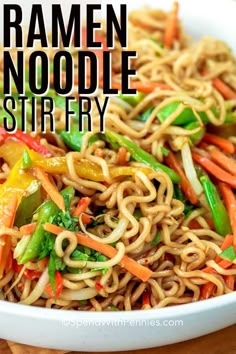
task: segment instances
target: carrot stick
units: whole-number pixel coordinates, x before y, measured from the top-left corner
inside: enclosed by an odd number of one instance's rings
[[[214,145],[231,154],[232,154],[235,152],[235,148],[233,144],[233,143],[228,140],[216,135],[207,133],[203,136],[203,141]]]
[[[0,225],[3,226],[10,228],[13,227],[16,212],[18,201],[16,194],[12,194],[12,196],[7,205],[2,209],[2,213],[0,217]],[[2,244],[0,244],[0,279],[2,278],[7,262],[8,257],[11,249],[11,237],[8,235],[2,235],[1,240]]]
[[[216,149],[213,150],[209,150],[208,152],[209,152],[212,159],[214,161],[223,168],[232,174],[236,176],[236,161],[228,157],[223,153],[220,151]]]
[[[65,206],[63,196],[59,193],[57,189],[50,181],[47,174],[45,173],[43,169],[39,167],[35,167],[34,169],[35,173],[37,179],[41,182],[44,189],[48,194],[52,200],[61,210],[65,211]]]
[[[10,251],[8,255],[5,268],[5,272],[6,274],[12,269],[13,261],[13,253],[11,249],[10,250]]]
[[[192,219],[188,225],[189,228],[192,229],[202,229],[202,227],[196,219],[193,219],[193,221]],[[210,228],[210,229],[214,229],[214,227],[213,220],[210,218],[205,218],[205,220]]]
[[[88,247],[97,251],[105,255],[110,258],[114,258],[118,251],[113,247],[109,245],[98,242],[85,235],[76,232],[77,239],[79,244]],[[148,280],[152,275],[153,272],[149,269],[137,263],[137,262],[126,255],[125,254],[119,264],[144,282]],[[55,225],[49,223],[45,223],[44,228],[45,230],[52,233],[56,235],[60,234],[64,229]]]
[[[225,275],[224,278],[226,284],[229,289],[233,291],[234,289],[235,276],[233,275]]]
[[[35,229],[37,225],[37,223],[35,222],[29,224],[25,225],[24,225],[20,227],[20,231],[21,235],[28,235],[32,234]]]
[[[215,284],[211,282],[208,282],[201,287],[201,299],[206,299],[210,297],[214,290],[215,286]],[[216,256],[215,261],[221,268],[226,269],[230,268],[232,266],[232,262],[229,261],[218,256]],[[221,246],[222,251],[232,245],[233,241],[233,236],[231,235],[226,235],[223,242]],[[224,276],[225,281],[227,286],[231,289],[233,290],[234,288],[234,275],[233,277],[229,276]],[[212,267],[208,266],[202,270],[203,272],[211,274],[216,272]]]
[[[85,212],[89,205],[91,201],[91,198],[87,197],[82,197],[84,198],[81,198],[76,208],[73,213],[73,216],[77,216],[77,217],[81,215],[81,214]]]
[[[126,157],[127,155],[127,151],[125,147],[120,147],[118,151],[117,156],[118,164],[122,165],[126,165],[127,163]]]
[[[201,295],[200,297],[201,299],[205,299],[209,298],[212,294],[215,288],[215,284],[211,282],[208,282],[201,287],[201,292],[200,290]],[[221,268],[226,269],[231,267],[233,263],[225,259],[223,259],[219,257],[221,260],[218,264]],[[202,270],[203,272],[211,274],[216,272],[213,268],[208,266]]]
[[[201,286],[200,295],[200,299],[206,299],[210,298],[210,297],[212,294],[215,288],[215,284],[211,282],[209,282]]]
[[[227,260],[227,259],[220,258],[220,260],[221,261],[217,262],[220,267],[224,269],[227,269],[232,266],[233,263],[232,262]],[[212,267],[208,266],[201,270],[203,271],[203,272],[211,274],[216,272]]]
[[[233,235],[226,235],[221,246],[221,250],[223,251],[224,250],[230,246],[233,245]],[[218,263],[223,259],[217,255],[215,259],[215,262]]]
[[[155,89],[166,90],[172,90],[172,88],[168,85],[163,83],[149,82],[131,81],[129,86],[131,89],[135,89],[140,92],[147,93],[152,93]],[[112,82],[112,88],[120,90],[122,90],[122,86],[121,82],[114,82],[116,81]],[[103,85],[103,82],[102,84],[99,85]]]
[[[233,244],[236,248],[236,199],[234,194],[232,190],[229,186],[224,183],[219,183],[219,188],[223,197],[228,213],[229,213],[230,221],[233,233]]]
[[[185,174],[179,161],[171,151],[170,150],[168,156],[165,157],[165,161],[169,167],[170,167],[180,176],[181,180],[180,185],[184,193],[188,199],[192,204],[197,204],[198,202],[198,198],[196,194],[188,180]]]
[[[177,35],[177,31],[178,17],[179,6],[178,2],[174,2],[173,5],[173,7],[167,18],[166,26],[164,36],[164,43],[167,48],[169,48],[172,46],[173,42]]]
[[[222,95],[225,99],[230,100],[236,99],[236,92],[232,89],[225,83],[219,78],[214,78],[212,81],[212,82],[214,86]]]
[[[233,245],[233,235],[226,235],[221,246],[221,250],[223,251],[224,250],[230,246]],[[221,262],[222,259],[221,256],[220,258],[219,256]]]
[[[208,158],[193,151],[192,154],[193,160],[202,167],[208,172],[215,177],[220,181],[224,182],[235,188],[236,188],[236,176],[234,176],[230,174],[221,168],[213,162]]]

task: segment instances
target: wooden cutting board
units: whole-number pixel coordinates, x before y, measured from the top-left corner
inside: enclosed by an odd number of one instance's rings
[[[206,354],[204,353],[213,354],[236,354],[236,325],[235,325],[222,330],[209,335],[188,341],[168,346],[164,346],[162,347],[145,350],[124,352],[115,352],[116,354],[120,353],[133,354],[146,354],[144,353],[153,354]],[[0,340],[0,354],[72,354],[72,352],[61,351],[55,350],[51,350],[22,345],[7,341]],[[84,354],[82,352],[76,354]],[[97,354],[96,352],[91,354]]]

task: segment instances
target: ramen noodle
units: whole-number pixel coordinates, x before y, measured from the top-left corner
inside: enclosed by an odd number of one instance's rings
[[[217,39],[206,37],[195,43],[191,42],[178,19],[178,4],[174,3],[171,12],[147,8],[138,9],[130,13],[128,25],[129,37],[128,50],[137,51],[137,57],[130,63],[137,73],[130,85],[138,90],[135,96],[118,95],[110,98],[105,117],[106,133],[99,132],[99,112],[94,104],[92,113],[94,132],[79,133],[74,117],[71,133],[65,131],[65,111],[61,109],[64,98],[55,94],[55,107],[56,135],[49,131],[25,134],[19,130],[11,134],[0,128],[1,142],[0,151],[1,163],[0,180],[0,299],[16,303],[58,309],[97,311],[114,311],[156,308],[198,301],[232,292],[235,288],[236,202],[234,191],[236,184],[235,136],[236,112],[236,60],[227,44]],[[113,68],[112,87],[120,89],[121,71],[120,55],[121,47],[118,40],[113,50]],[[99,90],[98,95],[101,102],[106,99]],[[104,39],[106,34],[103,30],[98,34]],[[4,72],[0,72],[2,82]],[[30,111],[27,117],[30,124]]]

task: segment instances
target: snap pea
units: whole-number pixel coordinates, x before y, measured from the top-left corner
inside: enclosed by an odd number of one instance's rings
[[[200,180],[202,184],[206,198],[210,208],[212,216],[215,229],[220,235],[225,236],[232,233],[229,216],[224,205],[216,188],[207,175],[200,177]]]
[[[172,124],[175,125],[183,125],[197,120],[192,109],[190,107],[186,107],[173,122]],[[173,113],[174,113],[180,104],[180,102],[173,102],[163,108],[158,112],[157,116],[161,123],[162,123]],[[207,123],[209,120],[205,112],[198,112],[198,114],[202,120],[203,123]]]
[[[64,111],[65,111],[66,106],[66,102],[65,97],[61,96],[57,96],[53,97],[55,105],[55,107]],[[76,102],[72,101],[71,103],[70,101],[70,108],[75,114],[70,117],[74,120],[75,120],[79,118],[79,107],[78,102]]]
[[[40,255],[42,249],[42,245],[45,239],[46,235],[43,225],[48,222],[53,218],[60,212],[61,213],[60,209],[57,206],[53,201],[46,201],[37,209],[38,215],[37,225],[35,230],[32,235],[25,251],[23,255],[19,260],[19,264],[24,264]],[[64,198],[65,202],[65,206],[69,206],[72,199],[74,195],[74,189],[71,187],[67,187],[60,193]]]
[[[14,225],[18,227],[20,227],[30,222],[35,211],[39,206],[42,202],[40,187],[40,185],[37,181],[33,181],[30,187],[31,191],[31,193],[27,196],[23,196],[21,201],[17,209],[15,219]]]
[[[133,106],[135,106],[141,102],[146,95],[144,93],[140,92],[138,92],[134,95],[126,95],[122,94],[122,91],[118,96],[119,98]]]
[[[75,151],[80,151],[81,149],[83,137],[84,137],[85,133],[78,131],[78,129],[77,128],[72,126],[71,131],[69,132],[67,132],[64,130],[60,132],[60,135],[62,139],[65,143],[67,145],[72,149]],[[89,142],[90,145],[98,140],[99,140],[99,138],[98,134],[94,134],[94,135],[90,137]]]
[[[122,146],[126,148],[129,153],[130,153],[132,158],[137,161],[143,163],[157,171],[161,171],[166,173],[171,179],[174,183],[178,183],[180,180],[179,176],[173,170],[166,166],[160,163],[150,154],[144,150],[139,147],[134,143],[130,140],[112,131],[107,130],[105,134],[105,140],[110,143],[111,143],[111,145],[116,147],[118,146]]]
[[[194,145],[197,145],[202,139],[206,131],[205,127],[203,125],[198,132],[191,135],[190,134],[190,139]],[[200,127],[199,122],[195,121],[194,121],[192,122],[191,122],[186,125],[184,125],[184,128],[188,130],[192,130],[197,128]]]
[[[41,246],[44,240],[45,236],[45,232],[43,227],[44,223],[45,223],[49,221],[51,217],[57,213],[59,209],[54,202],[50,201],[46,201],[48,202],[43,203],[39,209],[38,214],[38,220],[36,228],[32,235],[25,251],[23,255],[19,260],[19,264],[24,264],[31,260],[35,258],[39,255],[41,250]]]
[[[148,109],[137,118],[137,120],[142,122],[146,122],[149,117],[154,109],[154,107],[152,107]]]

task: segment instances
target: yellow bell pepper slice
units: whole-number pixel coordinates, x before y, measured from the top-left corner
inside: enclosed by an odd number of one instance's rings
[[[90,161],[85,159],[83,159],[74,165],[77,175],[82,178],[87,179],[98,182],[103,182],[105,179],[101,167]],[[55,157],[53,158],[42,159],[34,161],[35,165],[43,168],[46,172],[54,174],[64,174],[68,173],[68,168],[66,162],[66,157]],[[114,166],[110,165],[109,170],[112,178],[115,178],[123,176],[133,176],[137,171],[141,171],[146,174],[152,173],[152,169],[144,167],[124,166]]]

